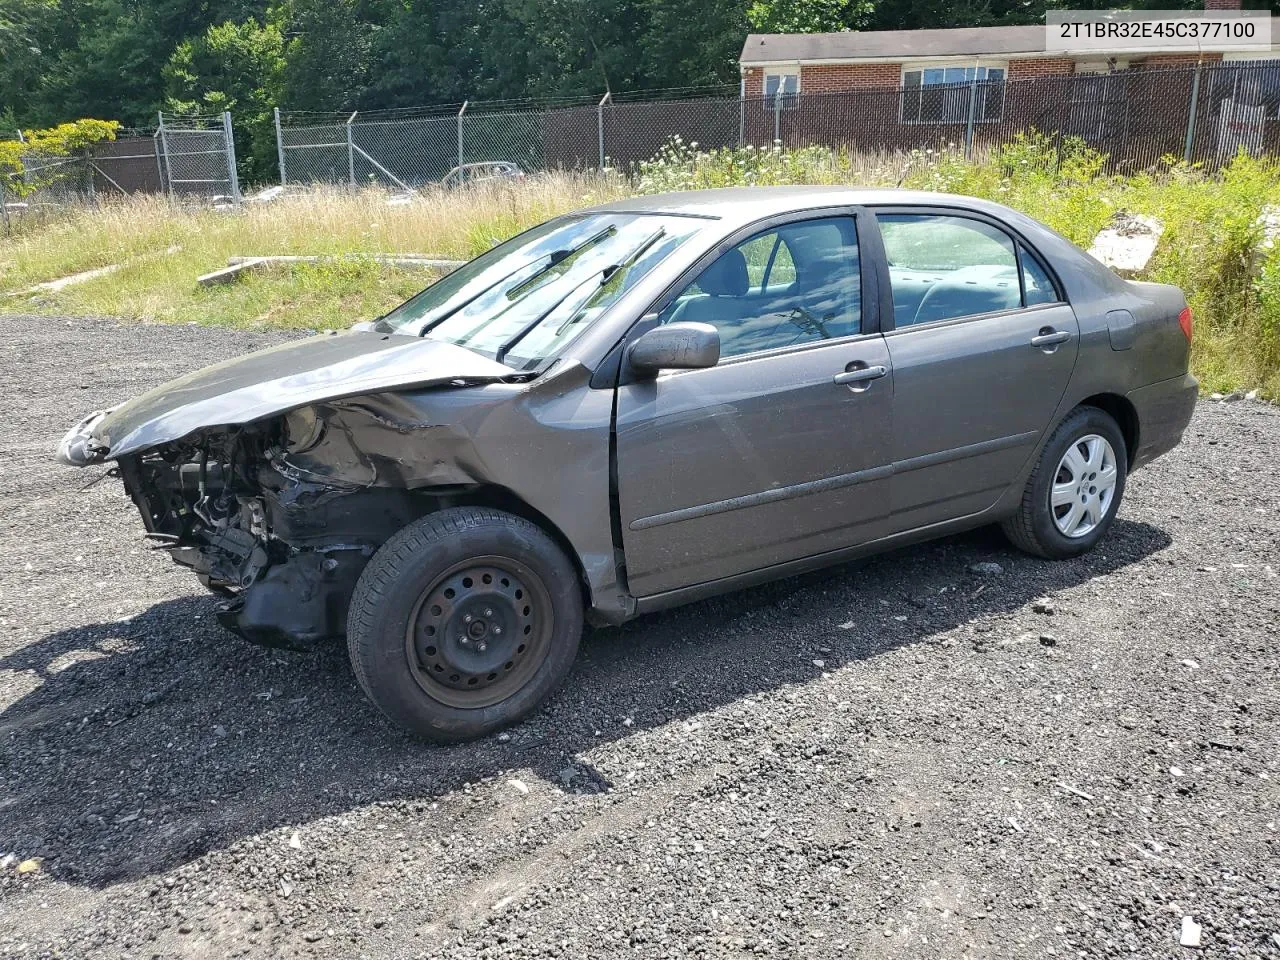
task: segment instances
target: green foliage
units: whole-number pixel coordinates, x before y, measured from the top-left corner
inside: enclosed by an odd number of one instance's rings
[[[275,172],[276,158],[272,107],[278,102],[285,62],[283,36],[277,24],[264,24],[252,18],[240,23],[227,22],[209,27],[200,37],[180,43],[163,71],[168,96],[167,109],[177,114],[200,115],[233,111],[236,116],[236,147],[242,178],[249,182],[266,179]]]
[[[1240,384],[1262,384],[1272,396],[1280,396],[1280,267],[1273,247],[1263,247],[1264,212],[1280,202],[1280,166],[1274,160],[1253,158],[1241,153],[1220,174],[1212,175],[1176,160],[1167,164],[1163,170],[1131,180],[1124,201],[1133,210],[1155,216],[1166,229],[1148,272],[1148,279],[1177,284],[1186,291],[1197,322],[1196,352],[1198,367],[1210,389],[1230,389]]]
[[[67,156],[82,150],[95,143],[113,140],[120,126],[119,122],[93,119],[83,119],[72,122],[59,124],[53,128],[23,131],[26,148],[33,153],[57,156]]]
[[[702,151],[696,142],[687,144],[678,136],[673,136],[652,160],[638,164],[635,171],[635,185],[638,192],[648,194],[681,190],[704,189],[732,186],[764,186],[815,183],[837,183],[848,177],[847,154],[821,147],[810,147],[794,149],[745,147],[741,148],[724,148]]]
[[[871,0],[499,0],[483,3],[432,3],[425,0],[0,0],[0,116],[8,108],[23,125],[44,125],[77,116],[114,116],[131,125],[150,126],[158,110],[180,105],[207,113],[235,102],[238,115],[259,110],[257,93],[273,86],[281,109],[339,111],[528,97],[597,96],[604,92],[738,82],[737,57],[747,30],[845,29],[866,26],[875,6]],[[258,158],[257,137],[250,137],[249,154]],[[258,175],[252,163],[245,176]]]
[[[737,77],[737,61],[749,26],[744,0],[639,0],[639,8],[647,25],[637,39],[643,80],[647,85],[660,88],[723,83]]]
[[[0,117],[6,117],[8,122],[0,121],[0,132],[10,132],[18,127],[20,101],[30,97],[39,86],[43,72],[47,67],[46,47],[54,41],[53,26],[57,19],[58,11],[56,0],[0,0]]]
[[[1261,309],[1258,321],[1258,325],[1268,347],[1268,353],[1263,359],[1267,365],[1273,367],[1280,366],[1280,355],[1276,355],[1280,347],[1280,252],[1274,242],[1268,240],[1268,245],[1261,258],[1259,273],[1255,285]]]
[[[754,31],[768,33],[796,33],[829,32],[859,28],[865,24],[875,8],[873,0],[753,0],[748,8],[747,14]]]
[[[51,128],[23,131],[23,140],[0,140],[0,175],[7,191],[19,196],[25,196],[53,183],[67,171],[65,167],[49,167],[47,173],[33,175],[24,164],[24,157],[35,156],[42,158],[68,157],[81,154],[94,143],[114,140],[120,125],[117,121],[105,121],[93,119],[83,119],[73,122],[63,123]]]
[[[364,0],[284,0],[271,14],[287,27],[288,40],[284,52],[284,67],[281,73],[281,105],[300,110],[334,110],[356,106],[361,94],[371,83],[375,61],[373,49],[377,28],[374,19],[376,14]]]
[[[24,24],[23,33],[32,43],[18,48],[19,57],[11,57],[7,44],[0,47],[0,110],[9,107],[24,126],[45,126],[79,116],[108,116],[132,125],[153,124],[163,101],[162,68],[182,40],[200,35],[210,24],[243,19],[261,8],[262,0],[0,0],[0,19],[7,16]]]

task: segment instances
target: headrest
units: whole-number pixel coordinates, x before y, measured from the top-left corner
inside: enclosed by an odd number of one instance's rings
[[[830,284],[856,289],[859,280],[857,260],[841,254],[835,254],[812,258],[799,258],[795,260],[794,267],[798,284],[804,289],[812,289]]]
[[[704,270],[697,282],[700,289],[711,296],[723,296],[738,297],[746,294],[749,287],[748,271],[744,255],[739,249],[734,248],[729,250]]]

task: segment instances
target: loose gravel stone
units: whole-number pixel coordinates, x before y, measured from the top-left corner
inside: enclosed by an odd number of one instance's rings
[[[1183,446],[1131,477],[1117,523],[1095,553],[1056,563],[1020,555],[987,529],[589,632],[572,676],[548,706],[506,736],[450,748],[415,743],[390,726],[361,696],[339,644],[313,655],[250,647],[221,631],[195,578],[143,541],[141,520],[115,480],[53,463],[55,442],[77,418],[193,368],[283,339],[278,335],[51,318],[1,317],[0,330],[0,804],[0,956],[105,960],[123,957],[493,958],[736,957],[1169,957],[1178,954],[1182,916],[1201,924],[1205,955],[1280,959],[1280,838],[1275,791],[1280,778],[1280,657],[1274,639],[1280,612],[1280,409],[1264,403],[1200,404]],[[1054,646],[1036,643],[1047,623],[1032,603],[1052,596]],[[973,576],[978,563],[999,563],[1000,575]]]
[[[1202,927],[1191,916],[1183,916],[1180,933],[1180,946],[1199,949],[1201,945]]]

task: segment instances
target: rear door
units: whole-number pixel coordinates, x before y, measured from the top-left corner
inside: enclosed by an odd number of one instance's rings
[[[1015,478],[1047,427],[1072,374],[1078,350],[1079,330],[1074,314],[1042,259],[998,222],[969,212],[908,207],[876,210],[893,307],[884,337],[894,367],[892,528],[896,532],[973,514],[990,507]]]
[[[620,385],[617,396],[616,438],[619,508],[630,592],[648,596],[827,552],[879,535],[888,513],[891,364],[878,324],[876,269],[861,252],[860,231],[867,229],[865,212],[844,208],[780,220],[738,235],[698,265],[642,325],[676,321],[711,322],[721,334],[722,356],[715,368],[664,372],[654,379]]]

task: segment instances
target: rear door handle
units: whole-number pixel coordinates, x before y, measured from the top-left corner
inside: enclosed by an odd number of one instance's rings
[[[1043,348],[1056,346],[1066,342],[1072,337],[1069,331],[1051,331],[1049,332],[1043,332],[1030,340],[1030,344],[1038,348]]]
[[[886,367],[881,365],[877,365],[848,370],[833,376],[833,382],[838,385],[846,385],[867,382],[882,378],[887,375],[888,371]]]

